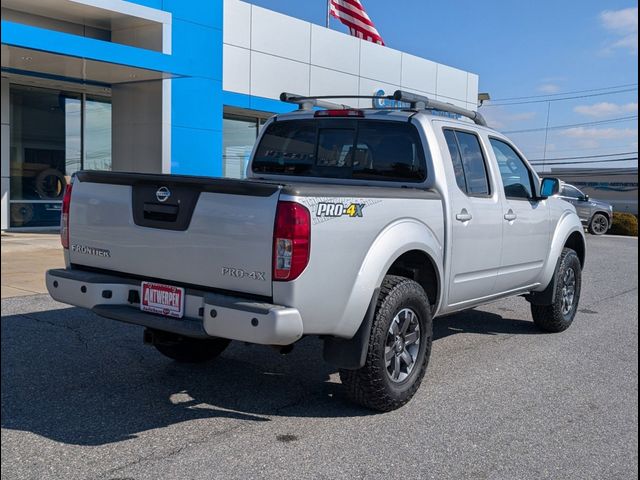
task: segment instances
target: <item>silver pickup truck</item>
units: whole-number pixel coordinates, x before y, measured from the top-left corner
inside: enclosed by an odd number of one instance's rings
[[[92,310],[101,316],[146,327],[143,339],[176,361],[197,362],[216,358],[232,340],[289,348],[304,336],[319,336],[324,342],[323,358],[338,368],[349,399],[382,412],[395,409],[411,399],[425,375],[432,345],[432,319],[508,296],[524,296],[530,303],[534,323],[546,332],[561,332],[570,326],[577,311],[585,253],[584,230],[573,206],[557,197],[559,181],[550,177],[541,181],[522,154],[505,136],[487,127],[480,114],[399,90],[388,99],[396,107],[383,110],[349,108],[320,99],[283,94],[282,99],[300,105],[299,111],[272,117],[262,130],[248,166],[247,181],[170,175],[83,171],[76,174],[63,199],[61,234],[67,268],[47,271],[47,289],[55,300]]]

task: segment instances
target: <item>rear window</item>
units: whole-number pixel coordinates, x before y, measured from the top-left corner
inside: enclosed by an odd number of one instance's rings
[[[330,119],[326,120],[294,120],[273,122],[267,128],[257,149],[252,165],[252,171],[257,174],[294,175],[300,176],[371,180],[389,180],[409,182],[422,182],[427,176],[424,150],[416,128],[407,122],[393,122],[387,121]]]

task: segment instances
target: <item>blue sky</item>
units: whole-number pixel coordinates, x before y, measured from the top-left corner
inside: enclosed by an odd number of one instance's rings
[[[544,102],[497,106],[499,99],[545,95],[558,99],[562,93],[625,85],[631,86],[614,89],[632,91],[551,102],[549,126],[588,124],[548,131],[546,158],[553,158],[633,152],[638,151],[637,126],[638,37],[637,2],[610,0],[605,2],[592,0],[573,1],[543,0],[528,2],[497,0],[481,2],[468,0],[445,2],[417,0],[361,0],[389,47],[476,73],[480,76],[480,91],[487,91],[496,102],[480,109],[494,127],[507,132],[543,128],[539,131],[509,134],[531,159],[543,159],[548,104]],[[326,0],[248,0],[252,3],[319,24],[324,24]],[[595,166],[638,166],[636,161],[593,165]],[[330,26],[336,30],[347,31],[333,18]],[[606,92],[600,90],[576,95],[591,95]],[[625,117],[636,117],[629,120],[608,122]],[[629,158],[622,154],[615,158]]]

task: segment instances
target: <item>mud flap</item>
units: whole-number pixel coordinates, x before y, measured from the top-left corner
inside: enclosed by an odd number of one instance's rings
[[[338,368],[353,370],[361,369],[365,363],[368,345],[377,302],[380,288],[376,288],[373,295],[363,320],[359,328],[355,334],[351,339],[343,339],[335,337],[329,337],[324,340],[323,355],[324,360],[329,363]]]

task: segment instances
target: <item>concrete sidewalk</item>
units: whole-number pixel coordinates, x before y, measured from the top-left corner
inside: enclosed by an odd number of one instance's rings
[[[3,233],[1,237],[1,299],[44,293],[47,293],[44,278],[45,271],[51,268],[59,268],[64,267],[64,258],[59,235],[52,233]]]

